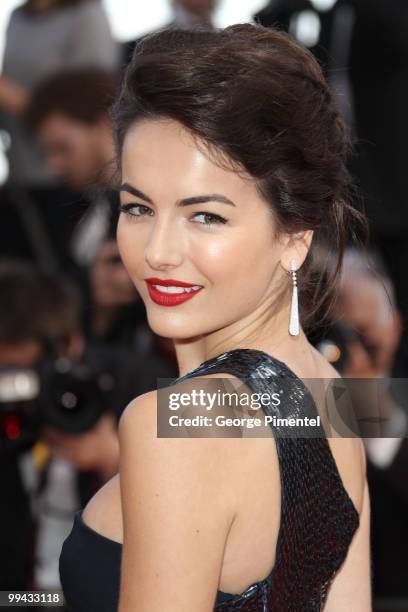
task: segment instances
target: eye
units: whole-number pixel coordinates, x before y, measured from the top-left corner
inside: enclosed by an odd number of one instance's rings
[[[150,213],[146,212],[148,211],[153,212],[150,208],[144,205],[131,203],[130,204],[120,205],[119,207],[119,211],[133,217],[140,217]],[[136,210],[140,211],[138,212],[132,212]]]
[[[204,225],[209,225],[224,224],[228,221],[227,220],[220,216],[213,213],[202,212],[198,212],[194,214],[194,217],[201,216],[207,219],[209,221],[205,222],[199,222],[199,224]]]

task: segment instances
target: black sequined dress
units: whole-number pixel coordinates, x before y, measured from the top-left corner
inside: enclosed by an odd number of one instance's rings
[[[280,469],[281,491],[281,516],[274,567],[266,578],[251,585],[241,594],[231,594],[218,591],[213,611],[272,612],[315,612],[323,609],[331,582],[344,560],[353,536],[359,525],[359,515],[343,484],[324,432],[320,437],[302,438],[279,436],[275,427],[274,432]],[[84,523],[78,510],[71,531],[63,545],[60,560],[60,576],[65,598],[71,612],[115,612],[118,607],[122,545],[96,532]],[[284,390],[279,409],[281,417],[317,416],[317,409],[309,390],[287,365],[262,351],[251,349],[234,349],[207,361],[187,374],[174,380],[174,385],[194,376],[204,376],[210,373],[227,373],[243,380],[254,393],[273,393],[279,388]]]

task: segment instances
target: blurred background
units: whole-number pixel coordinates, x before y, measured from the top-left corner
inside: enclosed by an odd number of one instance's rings
[[[369,253],[349,245],[345,256],[337,305],[326,325],[310,334],[310,340],[346,378],[378,378],[384,382],[380,403],[387,424],[382,438],[365,438],[371,499],[372,573],[375,611],[408,610],[408,472],[407,409],[404,395],[393,392],[391,381],[407,379],[408,365],[408,202],[407,144],[408,140],[408,3],[404,0],[201,0],[1,0],[0,11],[0,590],[60,589],[58,563],[62,543],[71,529],[74,515],[118,470],[117,421],[128,402],[139,394],[157,388],[157,378],[174,378],[178,373],[171,342],[153,335],[146,322],[145,310],[121,262],[115,240],[118,197],[112,186],[114,152],[109,112],[121,74],[141,36],[160,27],[217,27],[247,21],[283,28],[314,53],[325,72],[356,145],[350,164],[357,188],[356,199],[370,220]],[[364,410],[364,398],[356,398],[357,409]]]

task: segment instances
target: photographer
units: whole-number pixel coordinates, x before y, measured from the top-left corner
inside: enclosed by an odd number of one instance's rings
[[[0,389],[5,389],[5,382],[15,369],[38,377],[40,392],[29,398],[6,399],[3,392],[0,405],[2,430],[0,440],[2,501],[0,505],[0,523],[2,550],[0,561],[0,589],[59,588],[58,557],[62,541],[69,531],[73,515],[103,484],[117,472],[118,451],[116,425],[121,412],[129,401],[152,387],[158,375],[165,376],[158,361],[150,360],[147,352],[128,351],[102,345],[86,346],[80,324],[82,304],[75,286],[63,279],[50,276],[25,263],[9,259],[0,262],[0,365]]]
[[[47,164],[53,175],[63,181],[67,187],[81,193],[90,203],[76,227],[70,241],[69,249],[78,266],[86,266],[93,262],[97,251],[102,241],[112,233],[117,217],[118,198],[116,192],[111,189],[112,159],[114,155],[114,148],[109,111],[117,87],[118,75],[114,72],[96,68],[73,68],[56,72],[39,82],[33,90],[29,103],[25,111],[25,120],[41,144],[46,157]],[[98,192],[91,193],[90,188],[98,183],[99,188]]]
[[[46,278],[29,265],[13,260],[2,260],[0,268],[0,290],[2,297],[0,304],[0,364],[2,369],[13,367],[20,368],[35,368],[45,354],[41,338],[57,334],[70,336],[66,351],[73,355],[79,355],[83,347],[80,334],[75,330],[79,307],[74,295],[57,305],[53,303],[52,288]],[[0,589],[28,589],[32,586],[34,555],[34,518],[30,506],[30,499],[25,480],[27,459],[32,459],[32,475],[39,476],[46,454],[35,447],[36,434],[29,429],[22,429],[19,415],[8,415],[1,403],[2,426],[1,453],[2,469],[0,473],[2,500],[0,507],[0,522],[2,549],[0,560]]]

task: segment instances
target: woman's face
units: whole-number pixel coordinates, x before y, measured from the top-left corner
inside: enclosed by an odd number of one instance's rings
[[[117,232],[118,245],[123,262],[145,305],[150,328],[160,336],[172,338],[189,338],[213,332],[252,318],[272,304],[286,274],[280,264],[283,245],[274,237],[275,225],[270,207],[259,195],[252,181],[220,167],[195,145],[190,135],[179,123],[169,120],[147,120],[133,124],[126,134],[122,155],[121,211]],[[200,290],[175,295],[182,287],[166,289],[150,288],[159,281],[145,282],[148,278],[185,282]]]

